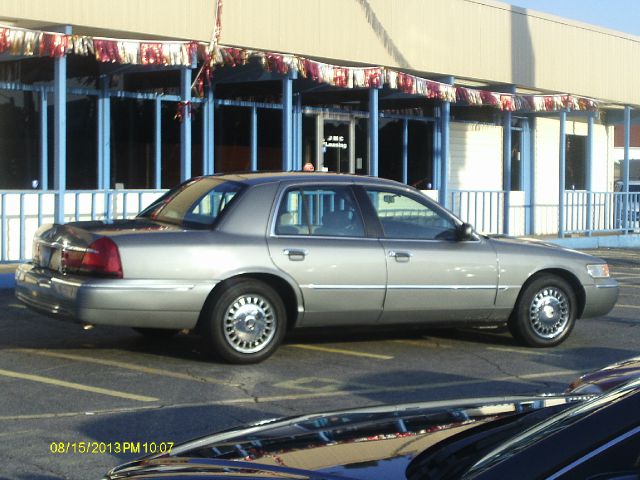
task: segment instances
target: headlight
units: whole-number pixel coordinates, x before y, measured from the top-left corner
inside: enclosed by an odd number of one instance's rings
[[[609,267],[608,264],[597,264],[593,265],[587,265],[587,270],[590,276],[595,279],[598,278],[606,278],[610,277]]]

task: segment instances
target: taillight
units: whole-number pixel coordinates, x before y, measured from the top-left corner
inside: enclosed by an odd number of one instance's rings
[[[82,249],[65,249],[63,252],[63,263],[66,271],[73,271],[85,273],[95,273],[111,277],[122,278],[123,276],[122,266],[117,245],[109,237],[101,237],[90,244],[86,250]]]

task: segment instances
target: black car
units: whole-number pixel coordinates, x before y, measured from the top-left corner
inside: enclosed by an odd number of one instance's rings
[[[640,473],[640,380],[635,380],[598,396],[551,396],[500,398],[367,408],[269,421],[256,425],[228,430],[184,444],[165,454],[144,458],[113,469],[105,476],[108,480],[150,478],[260,479],[397,479],[416,480],[439,479],[639,479]]]

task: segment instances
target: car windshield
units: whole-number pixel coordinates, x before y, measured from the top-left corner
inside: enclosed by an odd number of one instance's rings
[[[161,222],[174,224],[190,228],[203,229],[210,228],[222,212],[242,189],[243,184],[212,177],[200,177],[184,183],[168,192],[139,214],[138,217],[147,218]]]
[[[636,380],[599,396],[554,415],[506,441],[482,458],[471,467],[467,473],[471,475],[481,472],[507,458],[514,455],[543,438],[570,425],[593,412],[625,396],[636,392],[640,387],[640,380]]]

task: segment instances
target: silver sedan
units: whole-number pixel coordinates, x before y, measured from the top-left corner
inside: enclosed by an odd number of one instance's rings
[[[168,335],[184,329],[198,330],[210,350],[226,361],[237,363],[259,362],[271,355],[291,328],[422,324],[455,326],[507,324],[515,339],[534,348],[556,346],[568,337],[577,318],[605,315],[613,308],[618,295],[618,283],[610,277],[607,264],[601,259],[538,242],[483,236],[415,189],[392,181],[358,176],[314,173],[249,174],[195,177],[168,192],[133,219],[111,223],[85,222],[43,226],[35,235],[32,262],[21,265],[16,272],[16,297],[40,312],[86,324],[128,326],[150,335]]]

